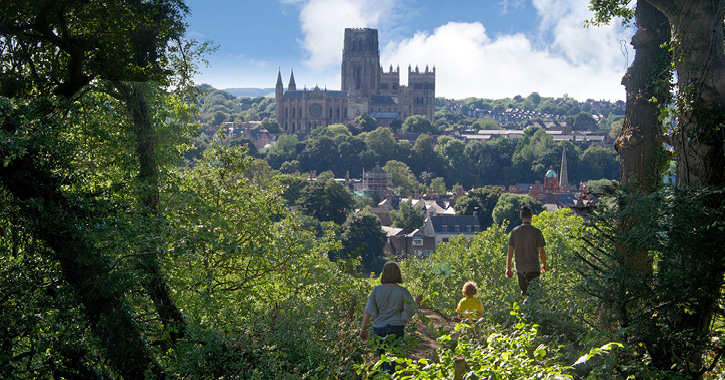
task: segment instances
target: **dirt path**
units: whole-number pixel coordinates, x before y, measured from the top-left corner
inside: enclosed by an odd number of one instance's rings
[[[436,339],[437,335],[431,330],[429,326],[423,323],[420,318],[416,317],[414,322],[420,337],[420,342],[418,346],[408,352],[408,357],[417,360],[423,358],[434,359],[436,348],[440,347]],[[419,309],[430,321],[432,327],[439,331],[441,327],[446,331],[453,331],[457,323],[451,317],[444,315],[435,309],[425,308]]]

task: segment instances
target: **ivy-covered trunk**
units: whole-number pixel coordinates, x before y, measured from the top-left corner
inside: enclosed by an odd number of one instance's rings
[[[659,111],[669,101],[669,85],[671,57],[666,46],[670,39],[670,27],[666,16],[646,1],[639,0],[635,10],[636,32],[632,39],[636,54],[633,62],[622,80],[626,90],[626,111],[622,130],[614,145],[621,158],[621,182],[626,192],[636,196],[620,198],[619,205],[622,217],[617,220],[617,235],[616,246],[621,258],[627,281],[621,282],[614,307],[622,327],[629,329],[640,312],[641,305],[635,301],[638,297],[646,298],[651,294],[653,261],[649,254],[651,248],[644,241],[628,238],[631,231],[647,224],[653,214],[652,203],[645,203],[632,200],[658,190],[667,159],[662,143],[662,130]],[[633,331],[631,338],[638,341],[645,340],[648,351],[656,350],[659,346],[648,344],[648,338]],[[625,297],[635,293],[637,297]]]
[[[131,119],[133,132],[139,164],[137,177],[139,192],[138,196],[142,214],[150,221],[149,226],[156,226],[155,220],[159,217],[159,193],[160,179],[159,164],[156,151],[157,139],[149,98],[151,97],[149,83],[116,83],[117,94],[125,104]],[[186,325],[183,315],[176,305],[163,275],[158,258],[158,248],[152,243],[154,239],[150,238],[140,247],[141,253],[139,257],[139,268],[142,272],[143,285],[149,295],[169,337],[172,344],[185,335]],[[148,233],[153,235],[154,231]]]
[[[725,264],[722,259],[722,244],[723,233],[722,222],[718,220],[719,211],[725,206],[725,86],[725,50],[723,28],[725,1],[683,0],[648,0],[666,15],[671,25],[675,68],[678,76],[677,113],[677,124],[671,139],[677,161],[679,186],[692,189],[694,194],[702,193],[697,210],[684,210],[672,218],[670,238],[678,243],[671,252],[666,252],[661,264],[662,269],[657,280],[663,288],[672,286],[672,277],[680,273],[682,281],[678,285],[677,298],[671,298],[665,308],[671,317],[668,321],[667,328],[688,338],[686,344],[675,344],[662,360],[663,364],[678,364],[698,376],[707,370],[708,364],[703,362],[703,352],[708,347],[713,331],[712,321],[719,306]],[[695,219],[689,215],[699,215]]]
[[[85,316],[99,347],[111,368],[126,379],[143,379],[147,373],[159,376],[162,372],[138,330],[134,316],[124,298],[124,290],[119,284],[119,277],[108,257],[97,250],[90,235],[93,229],[91,221],[98,217],[93,198],[83,198],[81,194],[65,191],[63,180],[57,174],[58,168],[48,163],[48,158],[53,156],[46,147],[54,141],[44,141],[37,135],[26,139],[20,138],[10,140],[9,146],[25,144],[27,148],[19,158],[6,149],[0,149],[0,160],[7,164],[0,166],[0,185],[22,212],[22,220],[17,222],[33,237],[49,248],[51,255],[50,260],[57,260],[62,271],[62,281],[73,289],[78,305],[62,305],[66,307],[79,307]],[[24,136],[28,132],[34,132],[27,126],[35,124],[48,125],[53,117],[15,112],[7,106],[0,118],[0,130],[7,136]]]
[[[675,57],[674,62],[678,77],[678,111],[677,128],[672,141],[677,157],[678,165],[678,176],[680,183],[698,187],[725,185],[725,54],[723,30],[723,21],[725,6],[724,1],[682,0],[675,1],[649,0],[667,15],[672,27],[672,38]]]
[[[631,41],[636,51],[634,61],[621,81],[626,89],[626,112],[622,130],[615,143],[615,147],[621,157],[621,183],[628,186],[629,191],[644,194],[656,191],[660,185],[662,171],[667,159],[662,143],[662,130],[660,118],[660,108],[667,105],[669,98],[669,85],[671,62],[671,57],[666,46],[670,39],[670,27],[665,15],[645,1],[638,1],[635,13],[637,30]]]

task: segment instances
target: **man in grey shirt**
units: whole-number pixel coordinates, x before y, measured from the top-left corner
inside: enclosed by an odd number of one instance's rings
[[[521,294],[525,296],[529,283],[541,274],[546,272],[546,254],[544,249],[545,243],[544,237],[541,230],[531,225],[531,220],[533,216],[532,210],[527,207],[522,207],[520,214],[523,224],[514,228],[509,237],[509,244],[507,256],[506,273],[506,278],[512,278],[512,271],[511,269],[512,259],[515,255],[515,261],[518,283],[521,290]]]

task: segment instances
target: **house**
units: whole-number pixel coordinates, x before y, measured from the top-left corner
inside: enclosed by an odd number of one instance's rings
[[[382,231],[386,233],[387,239],[384,248],[384,256],[396,256],[404,254],[402,251],[406,248],[406,244],[405,233],[404,229],[400,228],[396,228],[387,226],[382,226]]]
[[[405,234],[404,230],[399,228],[383,227],[383,231],[387,233],[387,239],[384,251],[385,256],[407,256],[412,255],[420,258],[429,256],[435,252],[435,238],[430,236],[424,236],[420,229],[415,230],[409,234]]]
[[[427,217],[421,232],[423,236],[434,237],[435,247],[442,243],[447,242],[451,239],[462,235],[472,239],[476,233],[481,231],[480,223],[477,216],[473,215],[433,215]]]
[[[270,134],[267,130],[262,129],[246,128],[242,134],[242,138],[243,137],[250,139],[258,150],[260,151],[271,145],[275,140],[274,135]]]

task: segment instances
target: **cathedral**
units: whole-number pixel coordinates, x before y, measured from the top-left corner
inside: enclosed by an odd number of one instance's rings
[[[376,119],[379,126],[388,126],[395,120],[403,121],[411,115],[422,115],[434,122],[435,102],[435,67],[431,70],[427,67],[422,71],[408,67],[408,86],[400,85],[399,67],[394,70],[391,64],[389,71],[385,72],[381,66],[377,30],[368,28],[345,28],[341,73],[341,90],[330,90],[318,88],[297,90],[294,73],[291,73],[286,91],[279,71],[275,89],[276,109],[276,118],[281,128],[288,133],[302,133],[309,132],[319,126],[325,126],[353,121],[356,117],[365,114]]]

